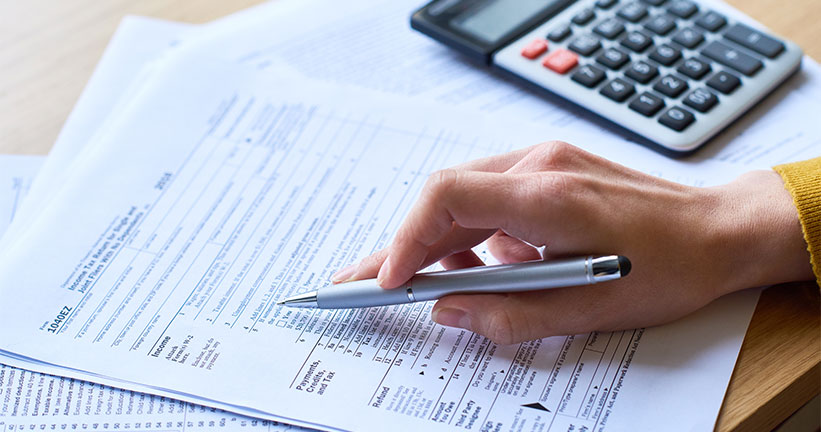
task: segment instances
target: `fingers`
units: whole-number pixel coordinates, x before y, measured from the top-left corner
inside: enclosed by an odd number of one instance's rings
[[[435,263],[448,256],[468,251],[473,247],[484,241],[493,234],[496,230],[469,230],[454,224],[450,232],[435,244],[427,248],[426,257],[414,273]],[[332,276],[332,283],[338,283],[362,279],[375,278],[378,272],[388,255],[388,249],[383,249],[363,259],[359,262],[343,269]],[[468,254],[453,261],[452,267],[467,267],[483,264],[477,256],[473,261]]]
[[[500,228],[517,237],[530,241],[544,233],[544,228],[550,225],[545,213],[568,213],[560,205],[573,198],[565,186],[569,184],[579,185],[568,178],[579,175],[571,173],[585,170],[587,165],[600,165],[597,157],[573,146],[560,142],[550,142],[500,155],[469,162],[454,169],[444,170],[431,176],[418,201],[399,230],[389,250],[367,258],[358,267],[345,269],[333,277],[335,281],[377,277],[381,286],[388,288],[399,286],[420,269],[451,254],[461,252],[479,243]],[[538,251],[526,243],[509,236],[499,236],[490,242],[491,251],[503,262],[517,262],[542,258]],[[488,231],[465,239],[465,233],[451,234],[455,226],[466,232],[477,229]]]
[[[485,336],[498,344],[510,344],[557,335],[577,334],[597,330],[610,330],[609,326],[617,324],[600,320],[599,317],[614,315],[602,312],[609,307],[601,301],[600,293],[593,287],[574,287],[569,288],[523,293],[472,295],[457,295],[445,297],[439,300],[433,308],[432,319],[443,326],[463,328]]]
[[[505,172],[515,165],[530,153],[540,146],[536,145],[502,154],[487,157],[467,162],[457,166],[453,169],[467,171]],[[475,234],[469,239],[465,239],[467,229],[456,232],[441,241],[439,247],[429,250],[427,257],[417,271],[447,256],[455,251],[463,251],[485,240],[492,232]],[[336,272],[331,278],[332,283],[339,283],[349,281],[376,277],[378,271],[387,257],[387,250],[383,249],[365,258],[359,263],[352,264]]]
[[[541,254],[538,249],[516,238],[510,236],[501,231],[497,231],[487,242],[488,248],[495,258],[500,262],[504,264],[514,263],[526,261],[538,260],[542,258]]]
[[[461,252],[451,255],[444,258],[440,261],[443,267],[447,270],[481,266],[485,263],[471,250]]]
[[[464,228],[471,229],[494,230],[507,227],[513,219],[521,219],[529,199],[522,185],[527,183],[515,175],[478,172],[462,172],[454,170],[443,170],[432,176],[419,199],[398,231],[389,251],[389,255],[380,268],[377,278],[382,287],[391,288],[401,285],[417,271],[427,257],[429,248],[444,238],[451,230],[454,223]]]
[[[512,151],[504,154],[491,156],[470,161],[463,163],[452,168],[463,171],[503,172],[508,170],[519,162],[539,146],[531,146],[525,148]]]

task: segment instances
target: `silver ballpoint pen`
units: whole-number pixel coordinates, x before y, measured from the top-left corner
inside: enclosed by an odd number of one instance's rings
[[[549,261],[534,261],[514,264],[485,266],[416,274],[405,284],[395,289],[382,289],[374,278],[326,286],[315,291],[294,296],[277,303],[284,306],[330,309],[358,308],[402,304],[433,300],[452,294],[502,293],[528,291],[593,284],[618,279],[627,275],[631,269],[631,262],[625,256],[612,255],[595,257],[591,256]]]

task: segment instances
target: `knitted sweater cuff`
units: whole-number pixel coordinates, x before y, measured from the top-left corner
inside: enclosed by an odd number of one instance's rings
[[[817,283],[821,288],[821,157],[804,161],[776,166],[773,169],[780,174],[795,203],[807,245]]]

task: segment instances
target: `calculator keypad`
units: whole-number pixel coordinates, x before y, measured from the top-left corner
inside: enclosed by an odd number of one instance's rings
[[[697,58],[688,58],[678,66],[677,71],[692,79],[697,80],[701,79],[712,70],[708,63]]]
[[[635,88],[632,84],[621,78],[616,78],[604,86],[600,91],[601,94],[617,102],[622,102],[635,93]]]
[[[695,24],[700,27],[706,30],[711,32],[715,32],[721,29],[727,22],[725,17],[713,11],[708,11],[695,20]]]
[[[548,39],[554,42],[560,42],[566,39],[572,35],[572,31],[570,25],[563,25],[553,30],[547,35],[547,39]]]
[[[618,70],[628,63],[630,59],[629,55],[623,51],[617,48],[609,48],[596,57],[597,62],[613,70]]]
[[[730,94],[738,88],[741,84],[740,79],[734,75],[725,71],[720,71],[712,76],[706,83],[709,86],[725,94]]]
[[[607,106],[634,112],[669,130],[666,134],[682,132],[716,112],[716,107],[725,107],[722,98],[730,97],[742,87],[747,79],[753,79],[768,67],[768,61],[779,58],[787,49],[785,43],[746,25],[731,21],[723,14],[710,9],[696,0],[581,0],[578,6],[545,24],[541,37],[553,44],[545,55],[537,43],[519,45],[523,57],[530,58],[536,51],[548,73],[567,74],[573,86],[597,91],[596,97],[608,99]],[[597,105],[596,99],[582,97],[582,105]]]
[[[705,113],[714,107],[718,102],[718,98],[715,94],[708,90],[703,88],[697,88],[689,93],[683,100],[684,104],[695,109],[700,112]]]
[[[724,43],[717,41],[713,41],[702,50],[703,55],[724,65],[739,71],[747,76],[751,76],[757,72],[764,65],[761,61],[754,57]]]
[[[694,115],[685,109],[677,107],[673,107],[666,110],[659,119],[660,123],[673,129],[678,131],[682,131],[695,121]]]
[[[621,46],[622,45],[638,53],[642,53],[649,47],[653,44],[653,39],[646,34],[639,31],[633,31],[628,34],[621,42]]]
[[[625,31],[625,26],[621,20],[614,18],[610,18],[602,21],[593,28],[594,33],[611,40],[614,39],[620,35]]]
[[[675,98],[688,89],[688,85],[686,81],[674,75],[667,75],[658,80],[653,87],[654,90],[667,96],[673,98]]]
[[[626,70],[625,75],[642,84],[646,84],[648,83],[659,74],[659,69],[648,62],[643,61],[639,61],[634,63]]]
[[[640,21],[648,15],[648,11],[647,7],[640,3],[634,1],[621,8],[617,13],[618,16],[622,18],[631,22],[636,23]]]
[[[701,31],[691,28],[685,28],[676,33],[673,37],[672,41],[686,48],[693,49],[702,43],[705,39],[703,34]]]
[[[735,24],[724,33],[725,38],[765,56],[769,58],[774,58],[784,50],[784,44],[781,42],[747,26],[742,24]]]
[[[665,105],[663,99],[649,92],[646,92],[641,94],[632,100],[629,105],[629,108],[645,116],[650,117],[654,116]]]
[[[554,51],[544,58],[542,64],[547,68],[559,74],[565,74],[573,68],[577,66],[578,62],[578,56],[574,53],[568,50],[562,49]]]
[[[575,81],[587,87],[592,88],[596,86],[605,79],[606,75],[605,71],[598,67],[591,65],[583,65],[570,77]]]
[[[675,18],[669,15],[664,14],[662,15],[658,15],[648,20],[644,27],[649,30],[659,35],[666,35],[676,28],[676,22]]]
[[[659,46],[658,46],[649,54],[649,58],[665,66],[671,66],[682,57],[681,50],[669,44],[664,44]]]
[[[570,43],[569,48],[573,51],[584,56],[589,56],[596,52],[602,47],[601,43],[599,39],[591,35],[586,35],[578,37]]]

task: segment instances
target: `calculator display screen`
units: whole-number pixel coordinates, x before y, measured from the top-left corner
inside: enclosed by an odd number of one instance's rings
[[[411,21],[412,27],[486,64],[491,62],[492,53],[511,43],[518,37],[535,27],[542,24],[578,0],[432,0],[413,14]]]
[[[509,32],[515,29],[532,17],[547,9],[553,7],[562,0],[485,0],[474,2],[475,6],[452,19],[451,25],[487,43],[495,43]]]

